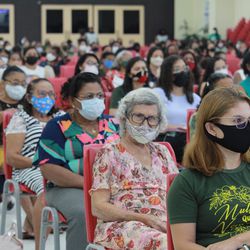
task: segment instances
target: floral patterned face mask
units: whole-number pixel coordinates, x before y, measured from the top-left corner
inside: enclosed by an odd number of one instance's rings
[[[36,110],[40,113],[44,115],[47,115],[54,105],[56,101],[48,96],[40,98],[35,96],[32,96],[31,101],[31,103]]]

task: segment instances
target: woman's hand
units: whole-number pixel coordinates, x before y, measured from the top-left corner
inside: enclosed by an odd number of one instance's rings
[[[155,229],[164,233],[166,233],[166,231],[167,223],[162,221],[157,217],[152,215],[142,215],[142,217],[141,222],[142,222],[146,225],[150,227]]]

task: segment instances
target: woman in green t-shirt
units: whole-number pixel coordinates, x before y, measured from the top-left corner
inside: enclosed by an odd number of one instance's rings
[[[205,96],[199,108],[196,131],[194,138],[187,147],[185,151],[183,164],[187,169],[183,171],[177,176],[170,189],[168,195],[168,212],[175,249],[182,250],[197,250],[201,249],[218,250],[225,250],[248,249],[246,245],[250,245],[250,159],[248,154],[250,145],[250,99],[236,88],[220,88],[212,91]]]

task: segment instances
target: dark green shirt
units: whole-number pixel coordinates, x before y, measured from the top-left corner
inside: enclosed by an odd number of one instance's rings
[[[196,243],[206,247],[210,244],[224,240],[233,236],[250,230],[250,164],[242,163],[239,167],[233,170],[224,170],[215,174],[210,177],[205,176],[201,173],[197,171],[188,169],[181,172],[175,179],[169,191],[168,198],[168,209],[170,224],[185,223],[196,223]]]
[[[120,100],[126,95],[126,94],[122,86],[118,86],[120,87],[115,88],[112,93],[110,105],[110,109],[117,109],[119,105]]]
[[[247,78],[240,83],[241,84],[239,85],[243,87],[245,91],[249,98],[250,96],[250,76],[247,77]]]

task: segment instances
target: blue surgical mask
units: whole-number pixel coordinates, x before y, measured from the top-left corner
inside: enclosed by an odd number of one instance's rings
[[[111,69],[113,66],[113,61],[108,59],[105,59],[103,63],[104,65],[107,69]]]
[[[97,119],[103,112],[105,108],[104,99],[94,98],[93,99],[83,100],[76,99],[81,103],[81,109],[79,109],[79,113],[85,118],[92,121]]]
[[[50,111],[54,105],[56,101],[48,96],[41,98],[34,96],[32,96],[31,101],[32,104],[35,109],[40,113],[44,115],[47,115]]]

